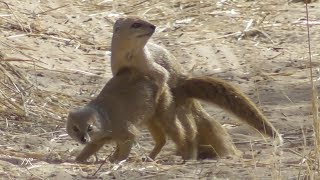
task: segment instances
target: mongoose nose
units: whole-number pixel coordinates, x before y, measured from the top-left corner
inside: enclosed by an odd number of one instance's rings
[[[83,135],[83,138],[82,136],[80,140],[81,142],[82,143],[86,143],[86,139]]]
[[[154,25],[150,25],[150,28],[154,30],[156,29],[156,26]]]

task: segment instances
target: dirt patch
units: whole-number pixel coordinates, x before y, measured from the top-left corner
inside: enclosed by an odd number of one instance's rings
[[[275,178],[292,179],[317,177],[314,170],[316,163],[313,151],[313,135],[311,111],[311,95],[309,71],[305,6],[301,1],[251,1],[247,0],[233,1],[229,0],[215,1],[176,0],[171,2],[157,0],[143,1],[113,1],[107,0],[79,1],[63,0],[25,1],[11,0],[0,2],[0,46],[0,176],[15,179],[87,179],[104,178],[135,179],[139,178],[154,179],[193,179],[197,178],[238,179],[268,179]],[[265,141],[255,132],[218,108],[206,105],[208,112],[226,126],[238,148],[245,154],[240,158],[226,158],[215,160],[191,161],[183,163],[180,157],[174,155],[175,147],[171,141],[167,144],[155,162],[142,162],[142,158],[153,148],[153,142],[148,132],[141,129],[138,143],[133,149],[129,159],[119,164],[104,163],[99,170],[101,161],[113,151],[113,145],[107,145],[98,154],[100,161],[94,162],[95,158],[90,159],[91,163],[85,164],[77,164],[73,162],[74,156],[82,147],[67,136],[65,129],[66,115],[71,108],[82,106],[98,93],[111,76],[110,65],[110,43],[113,23],[117,17],[124,14],[141,16],[149,20],[158,27],[152,41],[167,47],[192,76],[208,75],[222,78],[231,82],[240,88],[253,99],[284,136],[285,142],[281,148],[274,148],[269,140]],[[320,24],[320,2],[314,2],[309,5],[313,65],[316,83],[318,79],[320,36],[318,31]]]

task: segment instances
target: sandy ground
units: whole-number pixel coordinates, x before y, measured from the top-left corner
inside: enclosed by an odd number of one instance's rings
[[[149,179],[301,179],[318,178],[316,171],[317,166],[313,151],[314,136],[312,128],[310,79],[309,70],[305,5],[297,1],[272,0],[266,1],[242,0],[236,1],[226,0],[216,1],[176,0],[172,1],[146,0],[115,1],[109,0],[58,0],[54,1],[50,0],[5,0],[0,2],[0,147],[0,178],[7,179],[134,179],[140,178]],[[94,163],[94,158],[87,164],[77,164],[72,161],[82,147],[67,136],[65,129],[66,115],[71,108],[82,106],[97,94],[111,76],[110,65],[110,42],[112,25],[116,18],[122,15],[138,15],[148,19],[158,27],[152,41],[167,47],[192,76],[208,75],[222,78],[229,81],[240,88],[252,98],[284,136],[285,142],[281,148],[274,148],[270,140],[264,141],[261,136],[239,121],[218,108],[206,105],[209,114],[224,124],[234,139],[237,146],[244,154],[239,158],[226,158],[211,160],[181,162],[181,157],[175,156],[173,143],[169,141],[155,162],[144,162],[140,160],[153,148],[153,142],[147,131],[142,128],[139,137],[138,143],[133,149],[128,160],[120,164],[112,164],[107,162],[101,166],[101,161]],[[319,55],[317,51],[320,47],[320,2],[314,2],[308,6],[312,25],[310,31],[315,82],[319,79]],[[115,145],[108,144],[97,154],[100,160],[110,155]]]

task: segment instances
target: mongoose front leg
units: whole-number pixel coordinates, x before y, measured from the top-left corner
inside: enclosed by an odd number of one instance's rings
[[[109,157],[110,162],[115,163],[124,160],[128,157],[134,142],[135,136],[133,133],[129,132],[127,132],[125,136],[121,136],[120,138],[115,139],[116,143],[116,149],[115,151],[110,158]]]
[[[93,141],[95,142],[90,142],[87,144],[85,146],[78,156],[77,156],[75,160],[78,162],[82,162],[86,161],[89,157],[95,153],[106,143],[107,139],[100,139],[102,140]]]
[[[110,162],[114,162],[118,159],[119,153],[119,147],[116,143],[116,148],[114,152],[112,154],[109,159]]]
[[[152,137],[155,142],[155,145],[153,149],[149,155],[148,157],[154,160],[155,158],[159,153],[165,144],[166,142],[166,135],[162,127],[156,122],[155,123],[154,119],[153,119],[149,121],[147,125],[148,127],[148,129]]]

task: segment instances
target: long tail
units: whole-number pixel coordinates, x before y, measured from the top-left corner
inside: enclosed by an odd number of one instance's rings
[[[274,138],[278,137],[279,141],[278,143],[282,144],[282,139],[280,135],[273,125],[270,123],[262,113],[250,99],[236,88],[230,84],[220,79],[209,77],[205,77],[193,78],[189,78],[181,81],[174,91],[178,93],[185,93],[187,97],[194,98],[206,101],[217,105],[227,111],[235,115],[248,124],[255,128],[260,132],[270,136]]]

